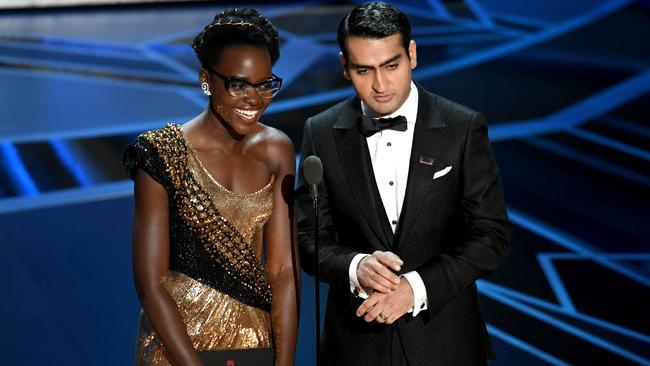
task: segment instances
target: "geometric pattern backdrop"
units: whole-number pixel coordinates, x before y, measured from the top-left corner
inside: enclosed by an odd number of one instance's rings
[[[418,48],[418,66],[413,76],[429,90],[486,113],[490,124],[490,136],[499,166],[513,228],[512,251],[497,273],[479,282],[480,301],[498,357],[490,365],[650,365],[650,2],[625,0],[529,1],[502,0],[414,1],[392,1],[409,16]],[[9,11],[0,14],[0,262],[0,349],[6,365],[122,365],[132,363],[139,304],[133,288],[130,252],[132,186],[121,166],[121,149],[139,133],[172,122],[184,122],[207,106],[197,82],[198,63],[188,42],[224,5],[160,5]],[[281,57],[273,71],[284,78],[284,87],[261,120],[286,132],[299,150],[304,119],[354,93],[341,75],[335,33],[337,23],[355,2],[297,1],[253,6],[272,19],[281,32]],[[311,365],[314,359],[313,281],[304,273],[297,365]]]

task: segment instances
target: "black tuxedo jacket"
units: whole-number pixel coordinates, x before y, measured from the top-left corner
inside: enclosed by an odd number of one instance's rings
[[[486,122],[482,114],[428,92],[418,85],[419,101],[405,199],[396,232],[392,232],[376,185],[366,141],[358,131],[356,119],[361,115],[359,98],[352,97],[307,120],[305,124],[301,156],[318,155],[322,161],[324,170],[323,182],[319,185],[320,279],[330,285],[323,329],[321,351],[325,365],[385,365],[390,359],[392,333],[397,330],[409,365],[483,365],[492,352],[484,323],[478,307],[475,280],[493,272],[508,252],[510,232],[498,171],[488,139]],[[425,284],[429,308],[414,317],[409,312],[391,326],[365,322],[354,314],[360,303],[350,292],[348,270],[352,258],[359,253],[371,253],[376,250],[393,251],[403,260],[402,272],[417,271]],[[308,189],[301,178],[296,193],[296,213],[303,268],[311,274],[314,268],[313,208]],[[453,168],[445,175],[433,180],[434,173],[449,166]]]

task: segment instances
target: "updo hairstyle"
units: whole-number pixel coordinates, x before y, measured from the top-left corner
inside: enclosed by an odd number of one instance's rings
[[[203,66],[210,66],[215,65],[224,49],[230,46],[248,45],[265,48],[268,50],[272,65],[279,59],[279,42],[277,29],[267,18],[250,8],[230,8],[216,15],[211,23],[204,28],[194,39],[192,45],[198,59]]]

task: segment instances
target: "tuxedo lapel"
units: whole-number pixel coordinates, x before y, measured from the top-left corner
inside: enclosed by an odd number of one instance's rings
[[[439,159],[440,153],[447,140],[447,129],[440,117],[440,112],[436,107],[435,99],[436,97],[418,86],[419,97],[417,119],[415,127],[410,160],[407,186],[403,205],[396,234],[396,239],[393,246],[397,248],[401,240],[406,237],[419,217],[423,214],[420,208],[431,188],[431,180],[436,169],[440,164]]]
[[[348,186],[364,218],[370,227],[387,251],[394,239],[376,183],[366,140],[358,131],[357,118],[361,116],[359,99],[355,97],[350,99],[333,127],[333,133],[336,144],[340,162],[343,167],[345,178]]]

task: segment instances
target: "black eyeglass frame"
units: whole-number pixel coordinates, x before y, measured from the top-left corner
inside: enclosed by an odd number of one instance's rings
[[[279,92],[282,85],[283,79],[272,73],[272,78],[266,80],[258,83],[253,84],[243,79],[239,78],[226,76],[218,72],[211,67],[207,66],[203,66],[207,71],[219,77],[224,83],[224,88],[232,97],[239,98],[243,96],[233,95],[230,90],[230,86],[231,82],[235,81],[240,82],[247,85],[251,88],[256,90],[259,95],[264,98],[272,98],[276,96]],[[258,88],[263,85],[275,81],[279,84],[276,89],[271,89],[271,95],[269,96],[264,95],[260,92]],[[244,89],[248,90],[249,88]]]

